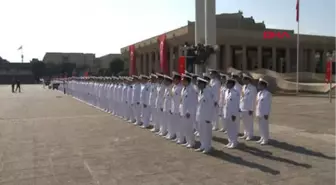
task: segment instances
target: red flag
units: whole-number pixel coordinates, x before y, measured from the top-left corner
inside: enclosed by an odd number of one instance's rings
[[[299,22],[299,16],[300,6],[300,2],[299,4],[300,0],[297,0],[296,7],[296,21]]]
[[[160,64],[161,72],[165,74],[168,74],[168,70],[167,55],[166,39],[166,35],[164,34],[158,37],[159,41],[160,46],[159,44],[160,54]]]
[[[130,59],[130,64],[129,75],[132,76],[130,75],[135,75],[136,67],[136,62],[135,49],[135,45],[131,45],[130,47],[129,45]]]
[[[87,71],[85,71],[84,74],[85,77],[89,76],[89,72]]]
[[[72,72],[72,76],[76,76],[76,71],[74,69]]]
[[[184,56],[180,56],[178,62],[179,60],[179,73],[182,74],[185,72],[186,57]]]

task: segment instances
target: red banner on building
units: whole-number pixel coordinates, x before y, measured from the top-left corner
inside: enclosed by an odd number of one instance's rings
[[[186,57],[184,56],[180,56],[178,61],[179,67],[179,73],[182,74],[185,72],[186,61]]]
[[[136,46],[132,45],[130,47],[129,45],[130,59],[130,68],[129,73],[130,77],[131,75],[135,75],[136,67],[136,58],[135,51],[135,47]]]
[[[166,37],[166,36],[164,33],[163,35],[159,36],[160,52],[160,68],[162,73],[164,74],[168,74],[168,70],[167,55]]]
[[[332,67],[332,62],[330,61],[329,60],[326,64],[325,80],[327,83],[330,83],[331,79]]]

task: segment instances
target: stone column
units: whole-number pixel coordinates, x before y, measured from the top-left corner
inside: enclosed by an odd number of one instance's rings
[[[325,73],[326,71],[327,56],[328,50],[324,49],[322,55],[322,72]]]
[[[286,72],[286,73],[290,73],[291,71],[291,62],[290,57],[291,59],[290,54],[290,48],[286,48],[285,60]]]
[[[276,70],[277,68],[276,53],[276,47],[272,47],[272,70],[274,71],[278,71]]]
[[[200,44],[204,44],[205,42],[205,1],[203,0],[195,0],[195,44],[202,43]],[[195,73],[199,75],[204,72],[203,71],[202,66],[196,65],[195,66]]]
[[[144,52],[141,56],[142,63],[141,66],[141,72],[142,74],[146,74],[146,58]]]
[[[169,61],[169,65],[168,63],[169,67],[169,73],[167,74],[172,74],[172,71],[174,71],[174,64],[175,60],[174,55],[174,48],[172,45],[169,49],[169,55],[170,53]]]
[[[205,0],[205,44],[208,45],[212,45],[212,46],[216,45],[217,38],[216,27],[216,0]],[[217,67],[217,63],[216,54],[212,54],[209,58],[207,62],[208,62],[208,66],[206,67],[216,69]]]
[[[227,71],[229,67],[232,67],[232,49],[230,45],[228,44],[227,43],[224,47],[224,58],[225,56],[224,63],[224,70]]]
[[[258,46],[257,51],[257,63],[258,69],[261,69],[262,67],[262,46]]]
[[[160,63],[160,54],[159,56],[160,52],[156,50],[155,51],[155,70],[156,72],[160,72],[161,74]]]
[[[316,53],[315,49],[311,49],[309,55],[309,64],[310,62],[309,67],[310,67],[309,71],[311,72],[315,72],[316,64],[315,57],[315,53]]]
[[[246,71],[247,69],[247,50],[245,45],[243,45],[242,48],[242,71]]]
[[[152,64],[153,62],[152,57],[152,53],[150,52],[147,53],[148,59],[148,74],[150,75],[152,72]]]
[[[141,57],[140,56],[136,56],[136,71],[137,75],[140,75],[141,73]]]

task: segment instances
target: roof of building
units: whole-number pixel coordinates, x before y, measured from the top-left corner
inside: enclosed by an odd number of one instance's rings
[[[227,13],[217,14],[216,17],[217,25],[216,23],[217,28],[235,31],[236,30],[259,31],[269,30],[276,31],[281,31],[295,35],[294,30],[276,29],[271,28],[267,28],[264,22],[256,22],[253,17],[244,17],[242,12],[240,11],[237,13]],[[163,34],[166,34],[166,38],[169,39],[183,35],[188,33],[190,28],[193,29],[195,22],[188,21],[187,25],[155,36],[141,41],[133,44],[136,48],[145,46],[159,42],[158,41],[158,37]],[[308,38],[315,37],[326,39],[335,39],[335,37],[322,36],[301,34],[299,35]],[[121,48],[121,54],[129,49],[129,46],[124,46],[126,47]]]

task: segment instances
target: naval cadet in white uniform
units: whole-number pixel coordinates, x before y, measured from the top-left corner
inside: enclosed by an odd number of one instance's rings
[[[210,77],[211,79],[209,85],[211,86],[214,100],[215,101],[214,104],[215,108],[213,114],[212,124],[213,126],[213,130],[218,130],[219,128],[219,106],[220,92],[221,84],[219,79],[220,77],[218,71],[213,69],[209,69]]]
[[[165,90],[163,104],[163,117],[160,119],[164,120],[162,121],[161,130],[162,136],[164,136],[168,139],[172,137],[172,129],[171,120],[172,114],[171,110],[172,106],[172,83],[173,79],[170,76],[166,75],[165,76],[165,81],[164,79],[165,86]]]
[[[227,89],[226,86],[226,84],[228,77],[229,76],[223,73],[220,73],[221,81],[220,95],[219,104],[219,112],[220,120],[219,118],[220,122],[219,120],[220,124],[221,122],[222,128],[218,131],[222,132],[226,132],[226,123],[224,118],[223,120],[223,107],[225,100],[225,93]]]
[[[140,80],[141,78],[137,76],[133,76],[134,85],[133,86],[132,103],[133,110],[136,122],[133,124],[137,125],[141,125],[141,110],[140,99],[141,87]]]
[[[242,91],[240,101],[240,108],[242,121],[244,128],[244,134],[241,138],[243,139],[250,140],[253,138],[253,126],[254,118],[253,116],[255,108],[255,103],[257,91],[256,87],[251,83],[252,81],[252,77],[246,74],[243,74],[243,80],[244,86],[243,84]]]
[[[225,147],[231,148],[235,148],[238,144],[237,137],[238,139],[238,132],[237,128],[238,124],[237,122],[239,119],[239,100],[240,98],[238,93],[234,88],[236,81],[237,80],[232,79],[228,79],[226,85],[227,89],[225,95],[225,101],[223,107],[223,118],[225,119],[227,126],[227,131],[229,143]]]
[[[141,78],[142,85],[140,98],[140,102],[142,107],[141,106],[142,112],[142,124],[143,122],[142,128],[149,128],[150,120],[150,113],[151,111],[149,106],[150,85],[149,81],[150,79],[148,76],[142,75]]]
[[[173,81],[172,94],[171,113],[172,113],[171,118],[171,123],[170,121],[171,127],[171,132],[168,139],[172,139],[176,138],[178,131],[178,130],[182,129],[181,125],[180,110],[181,96],[183,85],[182,87],[181,80],[181,75],[178,73],[174,71],[173,70],[172,77]]]
[[[155,104],[157,96],[157,78],[158,78],[156,74],[151,74],[150,77],[150,84],[151,84],[150,88],[149,105],[149,106],[151,110],[151,120],[153,127],[154,131],[155,129],[154,127],[157,125],[155,124],[157,121],[157,109]]]
[[[164,89],[164,85],[163,83],[164,79],[164,75],[160,74],[161,73],[156,73],[157,77],[156,90],[157,91],[156,94],[155,106],[156,108],[155,115],[156,113],[156,120],[154,120],[154,126],[152,130],[151,131],[156,133],[159,134],[160,134],[160,128],[162,120],[163,110],[163,103]]]
[[[181,113],[181,121],[184,125],[184,130],[186,141],[187,141],[185,145],[188,148],[193,148],[195,144],[194,126],[193,122],[194,124],[196,120],[196,112],[198,101],[197,102],[198,95],[191,83],[191,79],[193,78],[187,75],[183,75],[183,83],[184,87],[182,91]]]
[[[200,131],[199,136],[201,145],[199,149],[195,151],[200,151],[204,153],[207,153],[211,151],[212,145],[211,147],[212,133],[212,125],[213,113],[215,109],[214,103],[215,101],[213,97],[212,87],[208,85],[209,81],[205,79],[198,77],[198,85],[199,89],[198,98],[198,103],[196,117],[197,122],[199,125]]]
[[[239,74],[235,73],[231,73],[231,78],[235,80],[235,84],[234,88],[237,92],[239,95],[240,97],[242,89],[242,85],[240,83],[240,79]]]
[[[266,145],[268,143],[269,137],[269,120],[271,109],[272,98],[272,94],[267,90],[268,83],[265,79],[261,78],[258,83],[258,87],[259,91],[257,94],[256,107],[256,115],[258,119],[259,129],[260,135],[261,137],[259,141],[256,141],[262,145]]]

